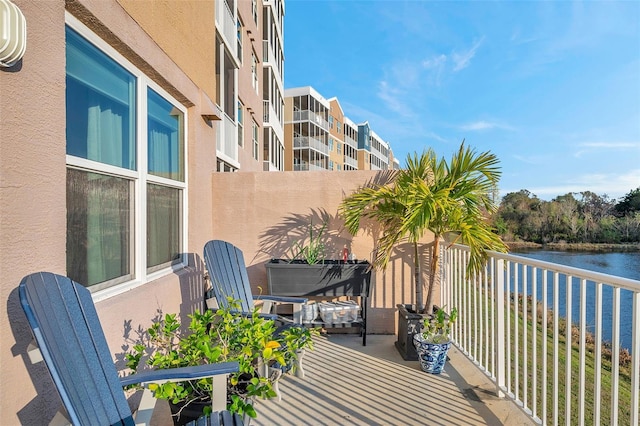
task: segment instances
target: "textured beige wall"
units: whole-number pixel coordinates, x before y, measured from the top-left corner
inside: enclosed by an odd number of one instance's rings
[[[237,1],[237,11],[243,23],[243,39],[242,62],[238,71],[238,95],[244,106],[244,143],[242,147],[238,146],[238,159],[241,165],[240,171],[261,171],[263,166],[263,128],[262,124],[263,106],[263,91],[268,83],[263,80],[263,67],[262,60],[263,56],[262,41],[262,1],[258,1],[258,20],[259,26],[254,22],[252,14],[252,1]],[[258,160],[253,159],[252,123],[254,119],[259,127],[259,139]],[[254,52],[258,61],[258,91],[252,86],[252,52]]]
[[[44,270],[64,273],[66,268],[65,239],[66,217],[65,184],[65,143],[64,1],[39,2],[23,0],[15,0],[15,4],[22,10],[27,22],[27,49],[22,61],[10,69],[0,69],[0,278],[0,420],[0,424],[38,424],[42,421],[33,410],[57,406],[59,398],[55,392],[45,393],[34,398],[42,389],[51,387],[47,371],[42,365],[30,366],[25,349],[32,338],[17,295],[17,287],[22,277],[29,273]]]
[[[65,1],[15,0],[27,18],[28,38],[27,51],[22,63],[10,69],[0,70],[0,120],[2,131],[0,142],[0,295],[3,310],[0,314],[0,424],[47,424],[60,406],[59,398],[44,364],[30,365],[25,350],[32,337],[17,297],[17,286],[24,275],[42,270],[66,274],[66,222],[65,59]],[[192,266],[96,304],[110,348],[120,367],[126,326],[147,328],[158,311],[187,313],[200,306],[203,297],[202,264],[197,254],[212,234],[211,209],[212,205],[211,174],[215,169],[215,125],[201,118],[204,91],[183,71],[189,68],[163,53],[159,46],[115,0],[66,1],[67,9],[188,108],[187,126],[188,190],[188,249]]]
[[[215,4],[213,0],[203,1],[195,1],[155,0],[151,1],[129,0],[117,0],[127,12],[174,62],[192,79],[195,84],[203,89],[211,99],[216,99],[215,74]]]
[[[212,179],[214,196],[212,219],[214,238],[229,241],[243,250],[254,292],[267,288],[265,262],[271,258],[282,257],[295,241],[306,235],[308,223],[321,223],[324,217],[329,218],[329,235],[328,254],[338,256],[345,243],[358,258],[370,260],[376,234],[374,230],[368,228],[352,238],[344,228],[344,223],[337,215],[337,209],[343,198],[361,185],[375,178],[381,179],[385,174],[371,171],[336,171],[332,172],[299,172],[214,174]],[[414,291],[412,271],[412,250],[410,246],[401,246],[396,251],[386,271],[377,271],[375,275],[368,328],[370,333],[394,333],[396,328],[396,303],[414,303]]]

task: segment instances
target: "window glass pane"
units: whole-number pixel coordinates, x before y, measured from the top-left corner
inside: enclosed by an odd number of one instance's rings
[[[175,180],[184,181],[183,140],[182,124],[183,120],[183,113],[151,89],[148,89],[148,170],[151,174]]]
[[[86,286],[90,286],[118,278],[127,279],[131,277],[132,253],[131,232],[133,197],[132,180],[72,169],[67,169],[67,273],[69,277]]]
[[[148,184],[147,189],[147,268],[158,269],[167,266],[172,262],[180,259],[180,249],[182,242],[181,218],[182,201],[182,190],[153,184]]]
[[[68,27],[66,27],[66,108],[67,154],[132,170],[136,170],[135,129],[135,77]]]

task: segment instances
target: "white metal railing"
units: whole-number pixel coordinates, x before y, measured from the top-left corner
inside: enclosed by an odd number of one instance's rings
[[[216,14],[215,18],[217,27],[224,38],[230,52],[237,54],[237,23],[234,17],[234,12],[230,8],[226,1],[216,1]]]
[[[358,145],[357,141],[351,137],[345,134],[344,136],[344,140],[345,144],[349,145],[356,149],[357,149]]]
[[[224,130],[221,151],[228,157],[234,160],[238,160],[237,128],[235,123],[225,112],[223,120],[224,126]]]
[[[321,141],[309,136],[294,136],[294,143],[293,148],[311,148],[324,154],[328,155],[329,151],[328,146]]]
[[[495,382],[499,396],[508,395],[539,424],[625,424],[638,425],[640,413],[640,281],[623,278],[507,254],[491,252],[486,268],[480,276],[469,278],[465,272],[470,250],[464,246],[454,245],[442,252],[441,289],[441,306],[458,308],[459,320],[451,333],[455,344]],[[566,318],[571,318],[568,334]]]
[[[345,155],[344,158],[344,163],[356,168],[358,167],[358,163],[357,159],[354,159],[350,157]]]
[[[322,128],[328,131],[329,129],[328,121],[319,115],[314,112],[310,110],[300,110],[294,111],[294,115],[293,117],[294,121],[309,121],[314,122]]]
[[[328,170],[325,167],[319,166],[315,164],[303,162],[305,163],[302,163],[294,164],[294,171],[324,171]]]

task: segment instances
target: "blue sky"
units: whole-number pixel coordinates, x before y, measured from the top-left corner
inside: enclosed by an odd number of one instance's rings
[[[311,85],[326,98],[337,96],[346,115],[356,123],[368,120],[373,130],[390,144],[401,165],[408,154],[432,147],[438,155],[449,159],[462,140],[479,151],[490,150],[500,158],[502,170],[501,195],[525,188],[545,200],[571,192],[590,191],[616,199],[640,186],[640,2],[472,1],[411,1],[287,0],[285,7],[285,88]]]

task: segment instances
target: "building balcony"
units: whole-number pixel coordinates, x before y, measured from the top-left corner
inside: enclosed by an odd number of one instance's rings
[[[612,348],[619,348],[621,327],[630,330],[632,337],[632,353],[640,352],[640,282],[506,254],[492,253],[484,274],[476,279],[466,278],[467,247],[456,245],[442,252],[440,306],[457,306],[460,316],[452,333],[454,344],[450,350],[444,372],[438,376],[421,371],[418,361],[405,361],[394,347],[395,335],[368,335],[366,347],[356,335],[330,332],[315,339],[315,348],[304,355],[305,378],[288,376],[279,381],[283,401],[263,400],[256,402],[257,419],[252,421],[252,425],[344,424],[357,425],[454,424],[458,425],[541,424],[638,424],[638,412],[640,357],[632,357],[628,372],[606,367],[598,348],[604,339],[600,326],[595,331],[595,365],[592,369],[586,337],[588,287],[593,286],[595,291],[590,306],[594,309],[598,326],[608,316],[612,322]],[[558,304],[564,296],[569,301],[563,313],[579,312],[573,343],[564,341],[559,310],[548,311],[547,297]],[[620,317],[620,297],[630,298],[633,304],[633,318]],[[564,354],[572,344],[574,355],[566,362]],[[573,286],[578,288],[579,298],[571,296]],[[548,334],[548,339],[539,339],[539,333]],[[531,301],[539,298],[542,309]],[[562,286],[567,279],[575,285]],[[614,350],[613,361],[619,362]],[[612,298],[604,297],[610,290]]]
[[[315,164],[303,162],[303,163],[298,164],[294,164],[294,171],[324,171],[328,170],[324,167]]]
[[[278,59],[273,50],[268,40],[263,40],[263,66],[270,67],[274,70],[274,74],[277,81],[282,81],[283,70],[282,69],[283,65],[283,61]]]
[[[351,166],[357,169],[358,165],[358,160],[345,155],[344,158],[344,164]]]
[[[221,129],[216,134],[216,152],[217,156],[235,167],[239,167],[238,156],[238,144],[237,127],[235,121],[232,119],[225,113],[221,124]]]
[[[237,45],[237,23],[233,12],[225,0],[215,1],[215,20],[216,28],[221,35],[224,42],[228,48],[229,52],[232,52],[235,57],[234,59],[239,62],[242,59],[237,57],[238,52]]]
[[[312,111],[308,110],[300,110],[298,111],[294,111],[293,116],[293,121],[309,121],[315,123],[323,129],[329,132],[329,126],[328,121],[319,115]]]
[[[294,143],[293,148],[296,149],[310,148],[315,150],[323,154],[328,155],[329,151],[328,146],[321,141],[312,137],[308,136],[295,136],[294,139]]]
[[[344,143],[356,149],[358,148],[358,142],[349,136],[345,134],[344,137]]]

